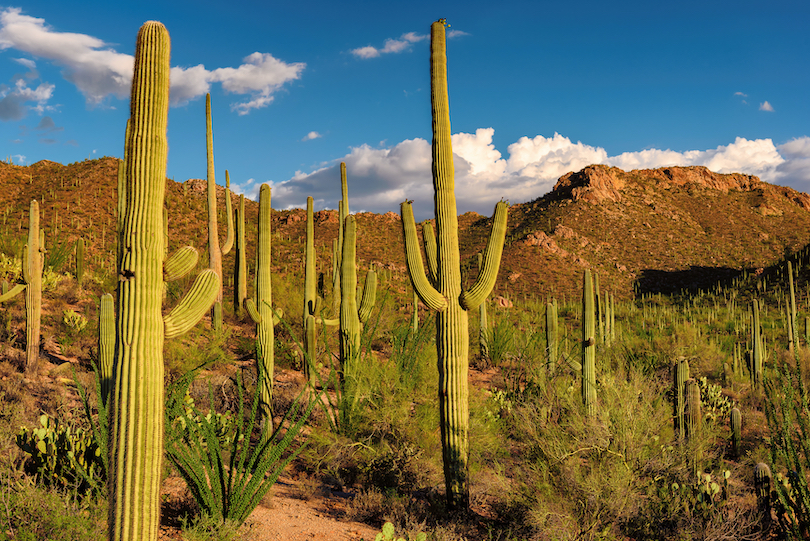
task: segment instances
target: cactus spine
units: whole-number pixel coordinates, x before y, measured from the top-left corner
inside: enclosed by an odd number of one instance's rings
[[[683,357],[678,358],[673,366],[673,396],[674,402],[673,407],[674,411],[673,420],[674,418],[675,429],[678,434],[679,438],[685,437],[686,428],[685,419],[686,402],[685,395],[685,385],[690,376],[688,360]]]
[[[212,127],[210,92],[206,96],[206,138],[207,160],[207,196],[209,251],[209,268],[213,270],[220,279],[220,288],[213,308],[212,319],[215,330],[221,330],[222,322],[221,306],[222,300],[222,256],[227,254],[230,250],[234,241],[232,212],[231,207],[228,172],[226,170],[226,186],[225,195],[227,222],[227,235],[224,245],[220,248],[217,222],[215,169],[214,168]]]
[[[582,336],[582,375],[581,379],[582,387],[582,398],[586,413],[592,416],[596,411],[596,397],[597,399],[595,370],[596,336],[596,315],[594,288],[590,270],[586,269],[584,273],[583,302],[582,300],[583,313]]]
[[[164,269],[163,222],[162,208],[165,194],[167,145],[166,131],[169,96],[169,34],[162,24],[150,20],[141,27],[137,41],[125,154],[126,158],[119,196],[120,247],[119,251],[115,359],[113,370],[114,384],[110,401],[109,540],[114,541],[157,541],[159,520],[159,493],[162,467],[164,409],[163,338],[188,330],[213,303],[220,280],[212,270],[199,275],[188,295],[165,318],[161,314]]]
[[[445,33],[444,21],[437,21],[431,25],[431,95],[433,126],[432,162],[437,239],[436,272],[428,279],[423,268],[411,203],[407,201],[401,205],[407,263],[410,279],[420,298],[430,309],[437,310],[437,361],[439,372],[439,406],[443,461],[448,507],[453,508],[466,508],[469,504],[468,481],[469,418],[468,401],[468,364],[469,360],[468,311],[478,306],[493,288],[497,276],[506,229],[507,203],[501,202],[496,205],[492,231],[484,255],[483,267],[471,289],[463,292],[461,285],[458,225],[454,189],[454,176],[447,88]]]

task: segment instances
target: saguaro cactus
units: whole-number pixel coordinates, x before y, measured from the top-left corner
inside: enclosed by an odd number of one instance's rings
[[[558,358],[558,318],[556,301],[546,303],[546,357],[547,371],[552,374],[555,371]]]
[[[240,193],[236,224],[236,238],[234,284],[234,311],[237,316],[241,316],[244,303],[247,297],[247,281],[245,231],[245,220],[244,195]]]
[[[731,433],[732,455],[735,459],[740,456],[741,448],[741,439],[742,419],[741,412],[736,406],[730,410],[730,423]]]
[[[221,305],[222,301],[222,256],[230,252],[234,240],[232,214],[228,172],[226,170],[226,189],[225,194],[227,225],[227,236],[224,244],[220,248],[218,231],[216,188],[213,152],[213,144],[210,93],[206,95],[206,138],[207,160],[207,196],[209,251],[209,268],[215,271],[220,280],[220,285],[218,295],[213,307],[212,318],[214,328],[218,331],[221,329],[222,321]]]
[[[99,342],[98,347],[99,365],[102,401],[105,405],[109,403],[109,398],[112,391],[113,383],[113,370],[115,355],[115,309],[112,295],[108,293],[101,296],[100,302],[99,319]]]
[[[131,129],[127,130],[126,159],[119,197],[122,214],[119,218],[121,246],[119,251],[114,384],[110,405],[109,539],[113,541],[157,541],[159,520],[159,497],[163,452],[164,392],[163,341],[190,328],[212,304],[219,286],[219,277],[212,271],[205,271],[198,276],[188,295],[164,318],[161,314],[164,273],[163,204],[165,196],[165,174],[167,151],[166,129],[169,98],[169,35],[163,24],[151,21],[144,24],[138,34],[130,107]]]
[[[763,377],[764,351],[761,330],[759,312],[759,303],[755,298],[752,302],[752,351],[750,361],[750,370],[752,383],[752,387],[757,390],[762,383]]]
[[[454,174],[447,88],[445,27],[443,19],[431,25],[431,95],[433,126],[432,165],[437,236],[436,257],[434,261],[428,260],[429,280],[424,272],[411,203],[407,201],[401,205],[407,265],[412,283],[420,298],[428,308],[438,311],[436,320],[439,381],[439,408],[444,470],[447,500],[450,508],[467,507],[469,502],[467,478],[468,470],[468,365],[469,359],[468,310],[475,309],[492,290],[497,276],[506,231],[507,205],[504,201],[495,206],[492,232],[484,253],[483,267],[474,285],[467,291],[462,291],[458,237],[458,223],[454,190]]]
[[[0,296],[0,303],[8,300],[25,291],[26,325],[26,353],[25,372],[30,375],[36,372],[39,355],[41,319],[41,306],[42,274],[44,263],[44,245],[40,229],[39,204],[32,199],[29,211],[29,224],[28,241],[22,259],[22,284],[18,284],[10,290]]]
[[[594,415],[596,411],[596,397],[597,399],[595,368],[596,338],[596,314],[593,283],[590,270],[586,269],[584,273],[583,302],[582,345],[582,386],[581,390],[583,403],[587,414]]]
[[[690,378],[685,383],[686,407],[685,417],[686,423],[686,434],[687,438],[693,438],[702,423],[701,396],[700,389],[697,380]]]
[[[481,358],[489,361],[490,357],[489,352],[489,329],[488,320],[487,303],[486,298],[481,302],[479,309],[479,347]],[[483,254],[478,253],[477,258],[479,273],[482,267]]]
[[[272,306],[271,255],[272,242],[271,235],[271,187],[267,184],[262,184],[260,188],[258,228],[256,259],[255,299],[248,299],[245,303],[245,307],[256,325],[256,346],[257,362],[261,365],[260,402],[262,414],[263,434],[268,437],[272,428],[272,392],[274,368],[274,326],[279,320],[280,314],[274,313]]]
[[[678,433],[679,438],[685,437],[686,428],[685,419],[686,400],[685,395],[685,383],[690,377],[690,373],[688,361],[685,357],[679,357],[673,365],[673,405],[674,413],[673,418],[676,432]]]

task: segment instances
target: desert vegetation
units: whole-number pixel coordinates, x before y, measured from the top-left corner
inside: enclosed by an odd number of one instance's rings
[[[810,532],[808,377],[810,343],[810,233],[801,229],[810,219],[800,194],[775,191],[743,175],[710,200],[752,240],[737,240],[700,212],[708,187],[667,172],[669,188],[644,187],[645,177],[597,168],[564,177],[550,196],[520,206],[497,202],[492,219],[456,214],[444,53],[444,20],[431,27],[431,82],[433,98],[435,218],[416,225],[409,201],[399,217],[354,215],[349,212],[350,171],[341,166],[339,211],[274,211],[266,184],[257,203],[239,199],[234,220],[231,193],[214,185],[210,107],[207,112],[208,181],[177,183],[165,179],[169,41],[162,24],[146,23],[140,33],[124,161],[110,158],[66,166],[42,162],[29,167],[0,164],[5,208],[0,226],[0,540],[157,539],[162,525],[183,539],[250,539],[242,526],[285,470],[296,479],[303,500],[318,490],[350,493],[345,518],[369,523],[381,531],[377,539],[713,539],[806,538]],[[733,245],[713,267],[702,252],[709,240]],[[626,225],[632,209],[647,212],[637,233]],[[167,478],[182,479],[180,493],[160,492]],[[662,259],[660,266],[637,254],[642,246]],[[678,228],[703,231],[703,238],[681,238]],[[532,286],[528,269],[548,275]],[[198,218],[206,211],[209,228],[201,232]],[[224,243],[216,223],[229,224]],[[572,251],[588,248],[590,263]],[[657,233],[655,247],[641,242]]]

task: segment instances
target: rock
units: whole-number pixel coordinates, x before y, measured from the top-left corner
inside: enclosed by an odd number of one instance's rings
[[[510,274],[509,273],[508,280],[513,283],[517,281],[521,276],[521,273],[515,272],[514,272]]]
[[[511,308],[513,307],[513,303],[508,299],[504,297],[500,296],[496,296],[494,299],[495,305],[502,308]]]

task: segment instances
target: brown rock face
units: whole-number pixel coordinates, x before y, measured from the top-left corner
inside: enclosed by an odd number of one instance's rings
[[[569,195],[575,201],[583,200],[595,204],[605,200],[616,202],[621,201],[621,190],[625,185],[624,172],[618,168],[601,165],[591,165],[578,172],[568,173],[560,178],[552,191],[561,196]]]

